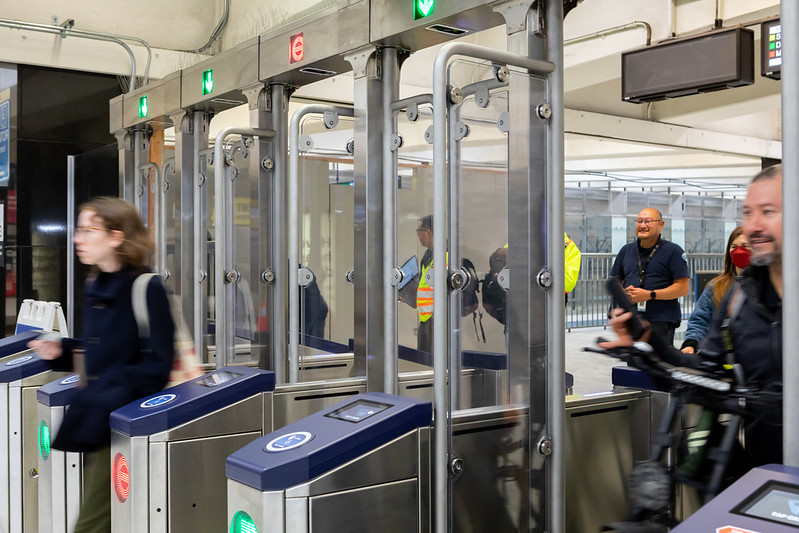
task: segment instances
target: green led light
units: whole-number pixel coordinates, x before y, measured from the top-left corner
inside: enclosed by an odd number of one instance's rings
[[[436,0],[414,0],[414,20],[416,20],[430,16],[433,12]]]
[[[776,43],[770,43],[769,45],[769,49],[772,50],[774,50],[776,47]]]
[[[145,95],[140,97],[139,101],[138,110],[138,114],[139,118],[145,118],[148,113],[148,107],[147,96]]]
[[[41,457],[45,460],[47,460],[50,454],[50,448],[51,444],[50,439],[50,432],[49,428],[45,422],[41,421],[39,428],[38,436],[39,442],[39,449]]]
[[[231,524],[230,533],[257,533],[257,529],[253,520],[245,511],[238,511],[234,516]]]
[[[213,70],[209,69],[204,71],[202,77],[202,94],[205,95],[212,93],[214,87]]]

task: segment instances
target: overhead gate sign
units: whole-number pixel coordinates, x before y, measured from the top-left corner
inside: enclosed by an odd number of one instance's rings
[[[7,186],[10,178],[10,100],[7,99],[0,102],[0,186]]]

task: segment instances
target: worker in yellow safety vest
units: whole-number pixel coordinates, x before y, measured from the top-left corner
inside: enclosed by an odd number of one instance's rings
[[[419,320],[419,324],[417,332],[417,350],[432,353],[433,311],[433,287],[427,284],[426,277],[427,271],[433,266],[433,215],[427,215],[419,219],[416,231],[420,243],[426,250],[420,262],[420,277],[417,290],[417,299],[416,304]]]
[[[566,301],[568,301],[568,293],[572,292],[576,286],[581,264],[581,252],[573,240],[564,232],[565,254],[565,285]]]

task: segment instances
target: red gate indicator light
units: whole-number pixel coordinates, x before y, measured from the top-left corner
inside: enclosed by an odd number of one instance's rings
[[[113,484],[115,495],[120,503],[125,503],[129,496],[130,492],[130,474],[126,459],[121,453],[117,453],[114,458],[112,472]]]
[[[257,528],[252,518],[245,511],[238,511],[234,516],[232,522],[231,521],[230,533],[257,533]]]
[[[290,63],[294,63],[302,61],[304,58],[304,37],[303,32],[290,36]]]

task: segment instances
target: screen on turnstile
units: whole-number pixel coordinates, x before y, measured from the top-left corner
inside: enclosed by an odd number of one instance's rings
[[[325,415],[325,416],[342,420],[354,423],[360,422],[391,407],[390,405],[364,400],[358,400]]]
[[[228,371],[221,371],[219,372],[215,372],[198,379],[195,383],[202,386],[209,387],[215,387],[222,384],[242,376],[244,374]]]
[[[788,525],[799,528],[799,486],[772,481],[765,484],[758,489],[740,505],[733,510],[734,513],[753,517]]]

